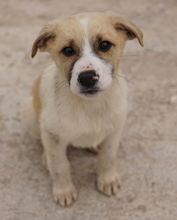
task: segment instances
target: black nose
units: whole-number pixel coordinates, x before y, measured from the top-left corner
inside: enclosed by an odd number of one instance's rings
[[[88,88],[92,87],[96,84],[98,80],[98,76],[96,74],[94,70],[87,70],[89,71],[84,71],[79,74],[78,81],[83,87]]]

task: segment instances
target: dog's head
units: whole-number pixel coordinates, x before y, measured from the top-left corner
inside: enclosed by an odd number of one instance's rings
[[[32,58],[36,55],[38,48],[42,51],[46,51],[50,53],[60,72],[67,80],[72,92],[84,98],[94,98],[103,91],[109,88],[119,67],[119,63],[124,47],[126,41],[136,38],[138,39],[140,44],[143,46],[143,35],[139,28],[132,23],[127,18],[110,12],[105,13],[87,13],[74,16],[62,21],[58,20],[55,20],[45,25],[33,45],[32,52]]]

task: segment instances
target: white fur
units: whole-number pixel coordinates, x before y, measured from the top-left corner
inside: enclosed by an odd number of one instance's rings
[[[82,27],[84,35],[84,41],[85,43],[83,49],[83,55],[75,64],[73,68],[70,87],[72,92],[82,97],[83,98],[93,98],[99,95],[99,93],[109,88],[112,82],[112,68],[111,64],[107,63],[106,62],[102,60],[93,53],[88,37],[88,31],[87,29],[89,20],[87,19],[89,18],[85,18],[80,20]],[[93,96],[94,95],[89,96],[88,94],[86,95],[81,93],[80,88],[81,87],[79,83],[78,82],[78,78],[79,74],[83,71],[87,70],[89,69],[94,70],[99,77],[99,80],[97,84],[97,89],[98,87],[100,91],[97,94]]]

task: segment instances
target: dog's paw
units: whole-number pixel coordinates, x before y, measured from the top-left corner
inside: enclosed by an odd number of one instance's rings
[[[69,206],[75,201],[77,197],[77,193],[76,189],[72,183],[71,183],[66,186],[62,187],[63,188],[59,187],[53,186],[53,197],[54,201],[63,207],[65,207]]]
[[[103,172],[98,175],[97,184],[97,189],[102,193],[108,196],[115,195],[117,192],[119,187],[121,186],[120,179],[116,171],[110,171],[108,172]]]

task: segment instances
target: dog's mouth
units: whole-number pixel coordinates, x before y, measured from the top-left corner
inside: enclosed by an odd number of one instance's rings
[[[87,90],[80,93],[85,94],[93,95],[95,94],[100,90],[96,89],[90,89],[92,90]]]
[[[90,87],[89,89],[85,89],[81,91],[81,95],[83,95],[88,98],[92,98],[97,96],[100,91],[101,90],[97,88],[93,88],[91,89]]]

